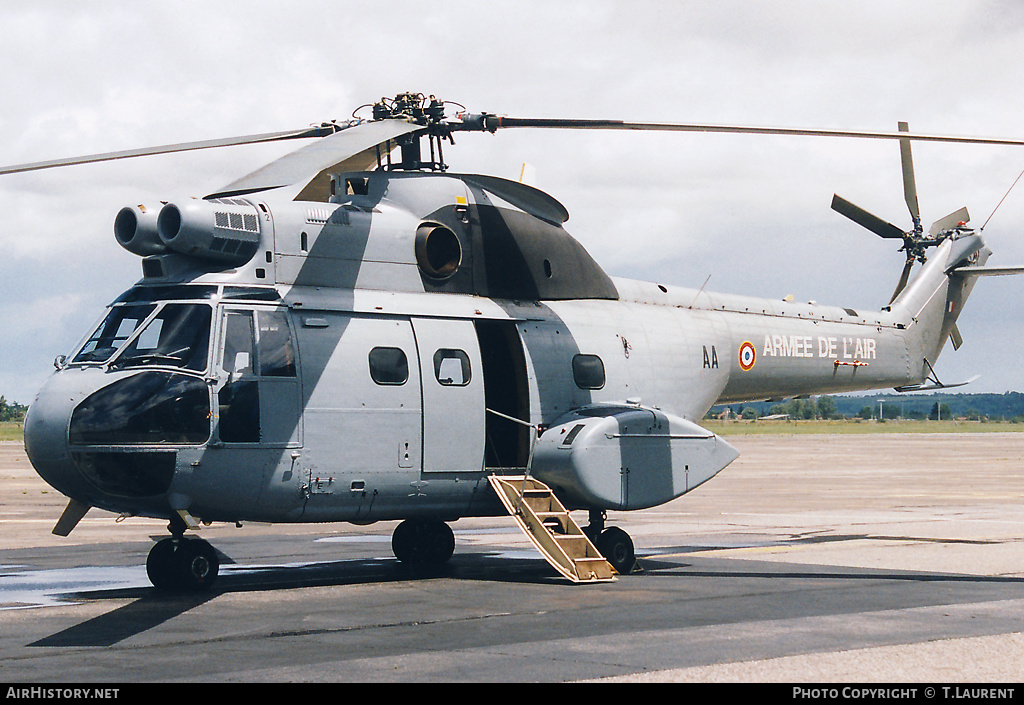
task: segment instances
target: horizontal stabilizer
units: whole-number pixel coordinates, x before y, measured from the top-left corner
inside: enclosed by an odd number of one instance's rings
[[[992,276],[1007,275],[1024,274],[1024,266],[993,267],[983,266],[965,266],[954,269],[948,273],[952,275],[967,276]]]

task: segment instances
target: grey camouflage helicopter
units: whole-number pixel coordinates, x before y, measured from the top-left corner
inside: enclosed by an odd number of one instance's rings
[[[932,370],[947,338],[960,345],[956,321],[978,275],[1020,273],[1024,267],[984,267],[990,252],[962,208],[922,229],[909,146],[913,140],[1019,145],[1024,141],[912,134],[903,123],[892,133],[588,120],[528,119],[445,111],[450,103],[418,94],[404,94],[369,105],[373,116],[299,130],[87,156],[0,169],[0,174],[176,151],[295,139],[317,140],[200,199],[123,207],[114,220],[116,241],[142,259],[142,278],[110,304],[100,322],[69,355],[58,358],[55,371],[31,405],[24,427],[26,450],[39,476],[70,499],[53,532],[65,537],[92,506],[127,516],[166,518],[171,535],[155,544],[146,562],[150,580],[161,589],[208,588],[218,576],[219,556],[209,543],[188,533],[209,522],[353,522],[400,520],[391,541],[398,560],[421,569],[442,565],[454,552],[453,520],[510,513],[557,572],[574,582],[608,581],[634,567],[634,546],[626,531],[606,524],[607,512],[648,508],[673,500],[709,480],[737,457],[736,448],[698,424],[714,404],[893,387],[901,391],[944,387]],[[458,131],[494,131],[511,127],[754,133],[898,140],[901,148],[906,199],[914,225],[905,231],[836,196],[832,208],[882,237],[900,240],[907,261],[888,306],[873,312],[725,294],[610,277],[563,227],[569,213],[555,198],[522,182],[448,171],[442,147]],[[585,509],[589,523],[581,528],[569,513]]]

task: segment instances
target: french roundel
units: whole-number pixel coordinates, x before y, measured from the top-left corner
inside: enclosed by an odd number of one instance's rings
[[[747,371],[753,368],[756,360],[756,351],[754,346],[751,342],[747,341],[742,343],[739,349],[739,364],[742,370]]]

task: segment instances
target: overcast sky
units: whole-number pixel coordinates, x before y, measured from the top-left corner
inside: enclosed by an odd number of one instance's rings
[[[1024,4],[1011,0],[964,0],[956,2],[609,2],[212,2],[4,2],[0,24],[0,165],[122,149],[295,128],[331,119],[346,119],[357,106],[404,91],[438,95],[477,111],[527,117],[563,117],[892,130],[901,119],[917,132],[1024,138],[1024,97],[1019,76],[1024,66]],[[612,275],[715,290],[874,309],[886,304],[904,261],[896,247],[829,210],[835,192],[902,228],[909,228],[897,143],[823,138],[509,130],[494,134],[464,134],[444,153],[453,170],[516,177],[524,161],[535,168],[535,184],[563,202],[571,214],[566,226]],[[28,404],[51,370],[53,358],[70,350],[102,314],[104,305],[141,277],[140,260],[117,246],[111,230],[115,214],[124,205],[206,194],[294,148],[295,144],[228,148],[0,177],[0,395]],[[965,346],[944,352],[936,371],[946,383],[983,375],[963,392],[1024,391],[1017,349],[1024,336],[1023,277],[992,277],[980,280],[960,322]],[[914,144],[914,158],[923,220],[928,224],[966,204],[979,228],[1024,167],[1024,147]],[[1024,264],[1024,179],[984,229],[994,264]]]

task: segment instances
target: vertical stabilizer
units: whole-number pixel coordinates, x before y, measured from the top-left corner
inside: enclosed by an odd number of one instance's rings
[[[922,364],[922,379],[928,364],[934,365],[948,338],[952,338],[956,348],[961,342],[956,326],[956,321],[974,285],[975,278],[951,276],[950,272],[960,264],[983,264],[990,254],[979,235],[968,234],[957,238],[950,238],[941,243],[917,275],[890,305],[893,312],[902,312],[909,321],[907,343],[912,364]]]

